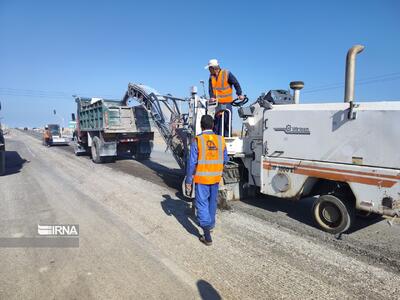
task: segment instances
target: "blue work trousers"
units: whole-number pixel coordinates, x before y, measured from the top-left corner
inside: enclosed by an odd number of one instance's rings
[[[219,183],[214,184],[195,184],[195,204],[197,212],[197,218],[200,226],[204,229],[211,229],[215,227],[215,218],[216,214],[217,204],[218,191]]]
[[[230,121],[232,117],[232,105],[230,104],[219,104],[217,108],[216,109],[216,113],[214,121],[214,133],[225,137],[229,137],[229,131],[231,130],[232,126],[231,121]],[[222,130],[222,115],[224,115],[224,129],[222,133]],[[230,115],[228,112],[224,111],[222,113],[222,110],[230,110]]]

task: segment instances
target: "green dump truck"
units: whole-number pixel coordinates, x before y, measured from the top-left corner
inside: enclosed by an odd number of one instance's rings
[[[128,154],[132,155],[137,159],[149,159],[152,149],[154,134],[151,129],[148,113],[142,106],[130,107],[120,100],[113,100],[98,98],[88,98],[76,97],[75,100],[77,104],[77,115],[72,115],[72,120],[76,122],[76,128],[73,135],[74,151],[76,155],[86,154],[90,154],[94,163],[114,162],[119,154]]]

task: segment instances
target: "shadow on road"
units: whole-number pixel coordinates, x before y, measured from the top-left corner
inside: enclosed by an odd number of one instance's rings
[[[10,175],[12,174],[19,173],[23,166],[23,165],[28,161],[24,159],[15,151],[5,151],[5,171],[3,175],[2,176]]]
[[[217,300],[222,299],[222,298],[218,292],[211,284],[204,280],[198,280],[197,283],[197,288],[198,288],[201,299],[213,300]]]
[[[159,177],[163,180],[166,185],[172,188],[179,190],[181,190],[181,185],[184,178],[184,175],[182,170],[178,169],[171,169],[165,166],[153,161],[149,160],[144,160],[140,161],[137,161],[156,172]]]
[[[161,203],[162,208],[165,213],[169,216],[174,216],[179,223],[185,228],[187,232],[199,238],[200,233],[197,227],[194,225],[195,221],[192,212],[191,208],[190,203],[183,201],[180,198],[174,199],[168,194],[163,195],[164,200]]]
[[[285,213],[289,217],[310,226],[314,226],[314,222],[312,216],[312,207],[315,199],[311,198],[306,198],[299,201],[292,201],[269,196],[258,196],[256,197],[242,199],[242,203],[243,202],[248,204],[274,213],[279,212]]]
[[[286,214],[290,218],[298,221],[302,223],[315,228],[320,229],[313,219],[313,215],[312,211],[313,205],[316,200],[314,197],[304,198],[300,200],[296,201],[292,201],[269,196],[259,196],[251,198],[243,199],[242,198],[242,202],[246,203],[253,206],[263,209],[267,211],[275,213],[280,212]],[[367,218],[363,218],[359,217],[355,218],[353,225],[345,234],[350,234],[376,223],[381,221],[382,217],[376,215]]]
[[[375,214],[370,215],[372,216],[364,217],[356,217],[355,222],[354,222],[352,227],[346,232],[346,234],[350,234],[356,232],[369,226],[382,221],[383,220],[384,220],[382,216]]]
[[[183,181],[184,175],[183,171],[180,169],[172,169],[154,161],[149,159],[145,160],[137,160],[126,154],[121,154],[118,156],[118,160],[132,160],[140,164],[149,170],[141,170],[139,176],[144,179],[148,179],[152,182],[157,181],[159,181],[154,178],[156,177],[167,186],[177,190],[181,190],[181,185]],[[125,170],[129,173],[135,172],[132,170],[127,169]],[[126,168],[121,166],[124,170]]]

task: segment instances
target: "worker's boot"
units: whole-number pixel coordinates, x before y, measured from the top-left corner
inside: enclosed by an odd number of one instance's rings
[[[200,236],[199,240],[203,243],[208,246],[211,246],[212,244],[212,240],[211,236],[210,229],[203,228],[204,232],[204,235]]]

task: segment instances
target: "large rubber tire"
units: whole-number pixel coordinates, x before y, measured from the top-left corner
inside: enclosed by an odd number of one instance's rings
[[[93,162],[98,164],[103,162],[102,158],[100,157],[99,150],[100,142],[98,138],[96,137],[94,137],[92,141],[91,152],[92,160]]]
[[[354,212],[354,208],[348,203],[342,200],[338,197],[333,195],[321,195],[315,203],[313,207],[313,213],[314,219],[321,229],[327,232],[334,234],[343,233],[347,231],[351,226],[354,220],[355,213]]]

